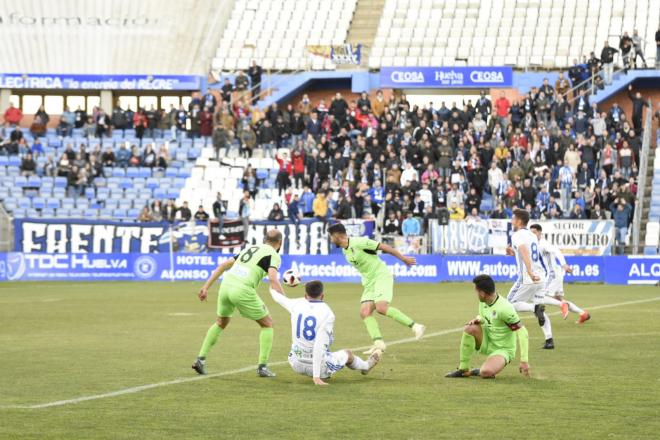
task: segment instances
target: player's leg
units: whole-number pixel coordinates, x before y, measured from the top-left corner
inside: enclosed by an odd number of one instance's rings
[[[365,290],[363,294],[360,309],[360,316],[373,342],[372,347],[363,353],[368,354],[372,354],[375,350],[379,349],[383,351],[385,350],[386,346],[383,340],[377,320],[373,315],[375,308],[374,300],[367,298],[372,298],[373,295],[367,290],[367,286],[365,286]]]
[[[554,344],[552,331],[550,318],[545,311],[545,307],[543,304],[545,296],[545,291],[543,285],[538,284],[535,284],[528,286],[532,292],[532,299],[535,309],[535,314],[537,317],[540,325],[544,334],[545,340],[544,346],[541,348],[548,349],[555,349]]]
[[[483,379],[495,378],[496,374],[502,371],[507,364],[507,361],[502,355],[496,354],[488,357],[482,365],[479,370],[479,374]]]
[[[234,311],[235,307],[230,298],[228,292],[229,286],[221,287],[218,294],[217,313],[217,320],[208,330],[201,347],[197,358],[192,367],[198,374],[206,374],[205,363],[206,365],[206,358],[210,350],[216,343],[220,335],[229,323]]]
[[[445,377],[453,378],[466,377],[470,377],[474,373],[478,374],[477,370],[470,371],[470,362],[472,355],[486,345],[484,339],[487,339],[486,333],[483,331],[481,326],[477,324],[470,324],[465,326],[461,339],[460,354],[459,360],[460,360],[458,369],[445,375]]]
[[[353,354],[351,350],[341,350],[346,354],[346,359],[345,364],[348,368],[361,371],[364,375],[368,374],[370,370],[374,368],[380,360],[382,355],[382,351],[378,350],[374,351],[369,357],[366,361],[362,359],[357,355]],[[331,353],[332,356],[336,353]]]
[[[414,320],[397,308],[390,306],[393,298],[393,276],[389,273],[388,276],[379,277],[375,282],[375,295],[374,299],[376,310],[379,314],[384,315],[407,327],[411,328],[415,334],[416,338],[420,339],[423,335],[426,327],[420,324],[416,324]]]
[[[261,328],[259,339],[260,350],[259,351],[259,362],[257,371],[260,377],[275,377],[276,375],[266,367],[272,350],[273,338],[274,331],[273,330],[273,321],[271,315],[264,316],[266,317],[255,320]]]
[[[592,318],[591,317],[588,311],[584,310],[578,306],[574,303],[570,301],[565,300],[563,296],[563,292],[560,294],[555,295],[555,299],[559,299],[563,301],[567,306],[569,311],[577,314],[580,316],[576,322],[577,324],[581,324]]]
[[[563,319],[567,318],[569,312],[569,308],[568,304],[564,302],[562,297],[563,293],[563,276],[554,274],[547,282],[545,294],[543,303],[547,305],[553,305],[560,308]]]

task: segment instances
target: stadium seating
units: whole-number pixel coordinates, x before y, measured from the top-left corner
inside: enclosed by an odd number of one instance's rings
[[[338,0],[330,2],[319,0],[276,0],[270,1],[248,0],[237,0],[212,63],[212,68],[216,70],[232,71],[238,69],[247,70],[252,59],[258,59],[264,69],[287,70],[295,70],[311,68],[319,70],[336,68],[329,60],[317,57],[310,64],[310,56],[306,49],[306,45],[337,45],[345,42],[356,5],[356,0]]]
[[[655,56],[655,48],[653,36],[658,27],[658,3],[650,0],[583,2],[576,0],[562,0],[549,3],[538,0],[433,0],[387,0],[369,59],[369,68],[385,66],[420,66],[489,65],[540,66],[548,68],[570,66],[573,60],[594,51],[599,54],[605,40],[611,35],[621,35],[624,30],[631,34],[635,28],[645,40],[644,51],[647,58]],[[610,40],[610,44],[618,46],[618,41]]]
[[[184,142],[169,142],[165,139],[150,139],[157,147],[167,141],[170,154],[173,158],[180,152],[185,152],[185,160],[172,160],[166,169],[143,167],[104,167],[104,177],[99,177],[79,195],[67,189],[67,179],[63,177],[51,177],[43,176],[43,168],[49,156],[59,158],[63,151],[62,147],[71,144],[76,152],[81,145],[88,145],[87,152],[97,145],[103,145],[103,149],[109,146],[116,152],[126,141],[133,145],[140,145],[140,140],[135,138],[115,137],[101,141],[97,139],[88,139],[81,136],[59,139],[53,136],[44,141],[44,154],[35,157],[38,174],[27,177],[20,175],[20,156],[0,156],[0,198],[6,210],[16,218],[31,217],[50,218],[54,217],[65,218],[109,219],[125,221],[135,221],[141,208],[156,199],[177,198],[194,165],[193,160],[188,159],[190,150],[195,150],[194,156],[199,155],[207,142],[203,139],[191,140]],[[34,141],[26,135],[29,144]],[[147,142],[143,140],[141,145],[145,146]]]

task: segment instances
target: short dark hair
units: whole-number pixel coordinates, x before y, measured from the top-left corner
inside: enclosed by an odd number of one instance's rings
[[[536,223],[532,225],[531,224],[530,229],[536,230],[540,232],[542,232],[542,226],[540,224]]]
[[[475,277],[472,281],[477,289],[489,295],[495,293],[495,284],[493,279],[488,275],[482,274]]]
[[[328,233],[331,235],[336,233],[346,235],[347,233],[345,226],[341,223],[340,224],[339,222],[332,225],[328,228]]]
[[[522,225],[527,225],[530,219],[530,215],[529,212],[523,209],[518,209],[514,210],[513,215],[519,219],[524,224]]]
[[[316,298],[320,297],[324,290],[323,282],[316,280],[305,283],[305,291],[307,295],[312,298]]]

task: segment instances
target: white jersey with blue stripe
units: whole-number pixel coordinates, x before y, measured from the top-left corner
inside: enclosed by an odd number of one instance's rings
[[[517,264],[518,276],[517,281],[523,284],[534,284],[534,282],[528,273],[521,255],[520,250],[523,246],[527,248],[531,260],[532,268],[532,272],[537,275],[543,280],[546,276],[546,272],[542,265],[538,240],[536,236],[528,228],[523,228],[513,233],[511,240],[511,244],[514,251]]]
[[[541,262],[547,274],[548,278],[552,278],[563,275],[563,265],[566,264],[564,257],[559,249],[544,238],[542,238],[538,243],[541,258]]]
[[[292,299],[271,290],[271,296],[290,313],[291,319],[292,342],[290,356],[294,356],[299,363],[313,365],[315,369],[320,367],[325,360],[325,356],[330,350],[333,340],[333,330],[335,319],[335,315],[327,304],[321,300],[309,300],[305,298]],[[314,375],[319,378],[319,373]]]

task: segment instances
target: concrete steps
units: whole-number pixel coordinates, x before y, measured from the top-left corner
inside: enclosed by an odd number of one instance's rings
[[[353,45],[362,44],[362,58],[361,65],[364,67],[368,66],[368,57],[376,35],[384,6],[386,0],[358,0],[347,38],[347,42]],[[355,68],[355,66],[346,65],[348,66],[338,66],[338,69]]]

